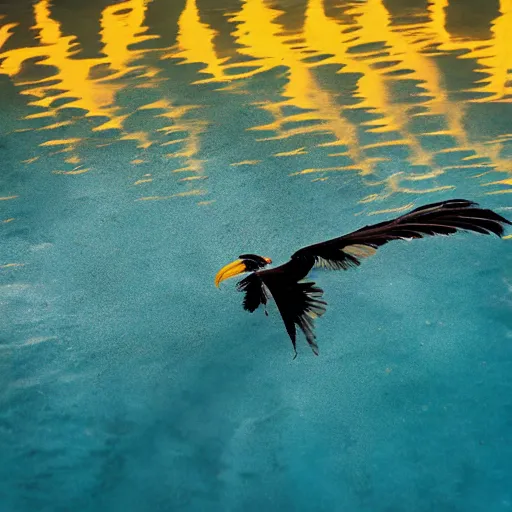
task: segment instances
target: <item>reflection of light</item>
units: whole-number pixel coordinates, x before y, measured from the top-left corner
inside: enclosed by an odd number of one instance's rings
[[[408,111],[411,106],[391,102],[388,80],[386,75],[391,70],[390,66],[380,68],[376,64],[382,61],[382,55],[362,54],[354,51],[355,46],[378,42],[385,43],[391,55],[389,61],[407,58],[407,62],[394,65],[417,68],[424,65],[428,70],[428,64],[409,50],[407,43],[396,36],[389,28],[389,14],[379,0],[372,0],[353,7],[350,12],[357,21],[357,30],[353,30],[354,25],[344,25],[326,16],[323,0],[310,0],[307,7],[304,37],[308,47],[331,55],[325,62],[339,64],[343,66],[339,72],[358,75],[356,83],[356,96],[362,100],[355,106],[378,114],[379,118],[364,124],[371,127],[370,133],[386,135],[386,140],[366,145],[363,150],[378,149],[384,150],[389,147],[406,145],[412,151],[411,162],[416,165],[430,165],[432,155],[422,148],[416,137],[411,134],[407,126],[410,119]],[[390,189],[403,192],[408,189],[395,186],[397,181],[390,178],[389,183],[383,182]],[[381,197],[370,195],[374,200]]]
[[[130,0],[117,5],[117,9],[129,9],[132,14],[124,14],[119,17],[114,16],[111,7],[106,8],[102,17],[103,40],[107,57],[91,59],[77,59],[72,57],[78,52],[73,49],[75,37],[62,35],[59,23],[51,17],[49,0],[41,0],[34,5],[35,21],[35,29],[39,30],[40,46],[14,49],[2,55],[5,59],[1,65],[0,70],[12,77],[19,74],[23,63],[36,57],[44,59],[38,63],[55,67],[57,71],[53,77],[59,83],[48,83],[48,79],[40,80],[41,86],[27,88],[21,92],[38,98],[30,104],[46,108],[45,114],[39,114],[30,117],[54,116],[59,109],[75,107],[84,110],[86,116],[96,116],[110,118],[108,128],[121,126],[122,118],[116,116],[113,106],[116,93],[122,85],[109,82],[94,81],[90,76],[93,68],[101,64],[110,64],[115,69],[121,69],[126,73],[130,61],[128,47],[145,39],[141,35],[143,18],[140,14],[143,4],[143,0]],[[60,99],[70,100],[62,107],[54,107],[53,103]]]
[[[397,214],[402,213],[413,208],[415,204],[411,202],[400,207],[392,208],[388,208],[376,211],[370,212],[367,214],[371,215],[392,214]]]
[[[510,35],[512,31],[512,0],[501,0],[499,15],[494,21],[491,32],[493,36],[490,40],[470,40],[453,38],[446,29],[446,9],[449,0],[433,0],[429,7],[430,20],[423,29],[427,39],[422,38],[414,44],[418,47],[440,41],[439,49],[445,51],[464,51],[456,58],[475,59],[481,65],[488,76],[478,82],[478,86],[470,90],[475,93],[487,93],[483,98],[468,100],[473,102],[510,101],[504,97],[512,93],[511,84],[507,85],[507,70],[512,68],[512,46],[510,42]],[[447,101],[446,115],[451,131],[456,138],[461,149],[472,149],[475,153],[475,157],[468,157],[464,159],[484,157],[491,161],[490,167],[495,167],[497,171],[511,172],[511,164],[500,156],[502,143],[507,139],[500,136],[490,144],[469,140],[463,125],[464,105],[450,105]],[[494,182],[489,184],[510,184],[506,180],[499,182]],[[502,193],[508,190],[503,190],[496,193]]]
[[[146,40],[148,36],[143,35],[146,29],[143,25],[146,7],[144,0],[129,0],[104,9],[100,22],[102,28],[101,33],[105,57],[83,59],[73,58],[78,52],[75,36],[63,36],[59,23],[51,17],[50,0],[39,0],[34,6],[35,24],[34,29],[39,31],[40,46],[9,50],[0,56],[5,58],[0,67],[0,71],[16,79],[24,62],[36,58],[42,59],[37,64],[50,66],[56,70],[52,77],[29,83],[18,81],[17,85],[21,86],[21,93],[35,98],[30,105],[42,108],[41,112],[29,115],[27,119],[55,117],[64,109],[75,108],[82,110],[85,117],[98,117],[105,121],[91,130],[96,131],[111,129],[123,129],[123,123],[127,116],[119,113],[120,108],[115,106],[116,95],[124,86],[123,82],[113,80],[112,76],[102,80],[92,78],[93,70],[101,65],[108,66],[120,76],[131,70],[130,63],[142,53],[130,50],[131,46]],[[49,140],[41,146],[67,145],[62,151],[73,151],[82,140],[77,138],[69,138],[65,140]],[[71,121],[60,121],[43,126],[39,130],[50,130],[69,125]],[[140,132],[126,138],[135,138],[141,146],[147,145],[148,136]],[[66,159],[66,163],[76,164],[81,160],[75,155]],[[77,170],[70,171],[56,171],[68,174],[78,174]]]
[[[261,131],[272,130],[278,133],[277,138],[282,138],[309,133],[334,133],[337,139],[352,144],[350,155],[362,167],[367,167],[361,160],[355,139],[355,128],[339,115],[337,106],[329,94],[322,91],[307,67],[290,47],[289,40],[280,34],[284,28],[275,21],[282,12],[271,8],[259,0],[248,0],[243,2],[241,10],[229,20],[238,25],[233,35],[242,47],[237,52],[253,59],[242,64],[225,64],[225,59],[221,59],[217,56],[213,42],[217,32],[201,21],[195,0],[188,0],[179,20],[179,32],[176,51],[167,56],[184,58],[186,63],[204,63],[208,66],[202,71],[213,76],[201,82],[218,82],[240,80],[261,72],[285,64],[289,69],[288,81],[283,94],[288,100],[272,104],[266,103],[259,106],[272,114],[276,121],[268,125],[254,128]],[[286,117],[281,114],[282,108],[288,105],[293,105],[312,112],[302,113]],[[298,123],[313,121],[314,126],[285,127],[286,123]],[[306,153],[302,150],[289,152],[288,156]],[[285,152],[278,156],[286,156]]]
[[[361,201],[363,203],[368,203],[377,200],[385,199],[393,195],[398,193],[418,195],[419,194],[428,194],[453,189],[456,187],[448,185],[425,188],[413,188],[408,184],[429,179],[438,176],[438,172],[430,173],[415,176],[406,174],[402,172],[398,172],[389,177],[384,180],[369,184],[373,186],[380,186],[385,185],[385,191],[378,195],[376,194],[371,194]]]
[[[232,163],[229,165],[233,167],[243,166],[247,166],[256,165],[262,162],[260,161],[262,160],[243,160],[243,161]]]
[[[103,53],[107,55],[107,62],[112,69],[123,73],[138,67],[129,65],[144,53],[140,50],[134,50],[130,48],[132,45],[139,44],[147,40],[157,38],[158,36],[142,35],[148,30],[144,25],[147,6],[145,0],[126,0],[126,1],[109,6],[103,10],[101,20],[101,37],[103,44]]]
[[[50,118],[38,129],[61,134],[41,145],[63,153],[65,160],[73,169],[59,172],[74,174],[85,172],[75,151],[83,141],[69,128],[77,121],[59,118],[63,109],[80,108],[82,115],[102,119],[91,130],[95,132],[113,128],[121,131],[117,139],[132,140],[143,150],[158,142],[172,159],[183,159],[175,170],[180,181],[195,185],[204,179],[203,161],[199,159],[201,139],[207,124],[190,112],[196,105],[181,106],[167,97],[136,108],[165,122],[151,133],[142,125],[129,132],[126,121],[132,113],[117,103],[117,94],[133,79],[124,76],[134,71],[137,77],[153,77],[160,72],[143,60],[150,51],[164,53],[163,58],[180,59],[180,64],[203,64],[195,83],[231,83],[222,90],[251,93],[244,80],[266,71],[284,69],[286,79],[279,99],[271,101],[257,93],[260,103],[252,103],[269,114],[271,122],[251,128],[264,140],[300,138],[296,150],[288,147],[274,153],[274,157],[291,158],[306,154],[305,136],[331,135],[333,141],[320,143],[311,137],[308,142],[324,148],[335,147],[329,156],[344,157],[328,167],[303,169],[292,174],[315,175],[355,168],[363,174],[373,174],[375,161],[388,159],[393,147],[402,146],[410,150],[409,160],[418,174],[401,172],[373,184],[385,189],[381,195],[371,194],[365,200],[381,199],[392,193],[424,193],[438,190],[436,179],[449,179],[448,170],[472,169],[484,176],[483,170],[510,171],[510,166],[500,154],[507,136],[484,143],[470,140],[465,123],[467,101],[451,99],[435,57],[451,52],[450,59],[473,59],[483,79],[466,85],[465,92],[476,102],[511,102],[512,46],[509,42],[512,31],[512,0],[501,0],[488,40],[457,39],[446,30],[446,10],[450,0],[429,0],[426,20],[408,25],[394,24],[384,0],[353,1],[345,11],[350,24],[327,15],[324,0],[307,0],[304,28],[291,34],[283,25],[283,13],[266,0],[242,0],[238,11],[230,16],[239,59],[221,59],[214,45],[219,32],[201,20],[197,0],[187,0],[178,21],[177,43],[165,50],[139,50],[140,43],[157,36],[148,36],[145,24],[147,0],[126,0],[104,8],[100,18],[102,56],[80,60],[76,37],[64,35],[57,20],[52,18],[50,0],[40,0],[34,5],[35,25],[41,43],[34,47],[12,49],[0,54],[0,73],[10,76],[22,94],[28,96],[39,110],[27,119]],[[334,95],[317,79],[316,67],[337,64],[344,79],[356,85],[341,107]],[[21,82],[21,70],[31,58],[46,66],[55,75],[35,82]],[[368,143],[361,147],[356,125],[344,116],[353,107],[372,115],[372,120],[362,123]],[[394,98],[394,86],[400,82],[414,91],[405,102]],[[18,25],[11,23],[0,27],[0,49],[4,47]],[[427,136],[436,141],[442,140],[445,148],[434,153],[422,147],[421,141]],[[147,188],[159,178],[143,176],[136,184]],[[140,152],[131,161],[134,165],[148,163],[147,154]],[[419,133],[412,129],[423,121],[437,126]],[[155,87],[156,80],[146,80],[134,87]],[[244,160],[231,165],[257,165],[257,160]],[[492,184],[511,185],[509,176]],[[382,156],[368,159],[365,154]],[[185,192],[193,196],[198,189]],[[437,161],[446,163],[438,168]]]
[[[13,34],[12,29],[16,27],[18,25],[15,23],[9,23],[11,24],[7,24],[0,27],[0,50],[1,50],[3,46],[10,37]]]
[[[431,63],[431,68],[435,73],[435,79],[430,81],[425,79],[422,85],[431,97],[425,104],[429,107],[429,112],[434,115],[442,114],[447,121],[448,127],[446,132],[456,139],[458,147],[453,150],[469,149],[475,152],[475,156],[465,158],[479,158],[484,157],[489,159],[497,166],[502,165],[498,153],[492,148],[469,140],[463,123],[465,108],[463,104],[450,101],[446,91],[441,84],[441,79],[435,66]],[[448,0],[435,1],[429,8],[430,20],[426,25],[426,31],[433,30],[436,35],[436,39],[446,46],[450,41],[450,36],[445,27],[445,9]],[[409,35],[405,32],[411,49],[415,49],[419,52],[425,47],[425,40],[419,39],[416,34]],[[419,74],[418,79],[424,78]],[[452,45],[450,49],[456,49]]]
[[[304,36],[310,47],[315,48],[322,52],[332,54],[327,62],[341,64],[343,73],[353,73],[361,75],[357,81],[357,96],[363,100],[357,106],[372,109],[384,116],[388,106],[387,93],[381,81],[375,76],[371,67],[361,59],[356,58],[355,54],[350,52],[351,47],[354,43],[354,37],[361,38],[361,31],[362,27],[358,25],[358,31],[346,33],[347,27],[326,16],[323,0],[310,0],[307,7],[304,31]],[[396,129],[389,118],[379,119],[378,124],[383,124],[388,132]],[[372,11],[363,4],[361,12],[355,13],[360,16],[371,15]]]
[[[178,52],[169,54],[172,58],[180,58],[184,59],[184,63],[204,63],[208,66],[200,72],[213,75],[213,79],[217,81],[225,80],[222,64],[226,59],[219,59],[215,51],[213,41],[218,33],[206,24],[201,22],[197,5],[196,0],[187,0],[186,5],[178,21],[178,31],[177,44]]]
[[[252,129],[260,131],[274,131],[277,135],[261,140],[290,138],[296,135],[332,133],[336,140],[322,146],[348,145],[347,151],[332,156],[349,156],[356,166],[334,166],[329,168],[307,169],[294,174],[308,174],[352,168],[359,168],[370,174],[373,162],[363,158],[362,151],[406,144],[412,151],[411,164],[432,166],[432,153],[422,148],[418,136],[451,136],[457,143],[457,150],[473,147],[468,141],[463,124],[464,110],[449,101],[438,70],[431,59],[422,54],[423,47],[414,32],[392,27],[389,13],[381,0],[371,0],[351,7],[350,14],[357,23],[356,27],[344,25],[326,16],[322,0],[310,0],[307,5],[305,26],[302,34],[287,35],[277,18],[283,13],[260,0],[244,0],[239,11],[229,20],[237,26],[233,34],[240,47],[237,52],[251,59],[241,64],[227,64],[217,56],[214,46],[216,31],[200,20],[196,0],[188,0],[179,22],[178,49],[171,56],[183,58],[186,63],[205,63],[207,67],[202,71],[212,76],[201,82],[216,82],[241,80],[270,69],[284,66],[288,67],[287,80],[283,93],[285,100],[271,103],[263,102],[258,105],[274,118],[273,122]],[[311,71],[312,66],[336,63],[343,65],[341,72],[359,75],[356,82],[357,89],[356,96],[362,100],[355,107],[366,109],[380,115],[376,120],[365,123],[371,133],[388,135],[386,139],[359,148],[356,128],[343,117],[336,102],[327,91],[321,89]],[[417,96],[424,112],[414,115],[429,115],[444,116],[448,129],[413,135],[408,128],[411,117],[409,113],[412,104],[401,104],[390,100],[390,87],[400,76],[389,76],[389,71],[408,70],[405,78],[419,82],[423,91],[418,90]],[[403,184],[408,181],[417,183],[438,178],[442,171],[438,170],[406,176],[403,172],[388,179],[387,190],[405,192],[418,192]],[[386,54],[374,51],[359,54],[353,50],[355,45],[382,43],[386,45]],[[303,47],[329,56],[320,62],[305,63]],[[474,158],[486,157],[494,161],[497,155],[494,148],[489,147],[476,152]],[[439,1],[431,6],[431,14],[438,24],[444,7]],[[279,152],[274,156],[292,156],[306,153],[305,147],[290,151]],[[302,112],[285,116],[283,107],[293,106],[301,108]],[[436,191],[444,188],[432,187],[423,191]]]
[[[289,35],[284,34],[284,28],[277,21],[282,12],[271,8],[261,0],[245,0],[239,13],[230,20],[238,25],[233,35],[241,46],[239,53],[254,58],[248,63],[252,65],[257,64],[259,69],[268,69],[285,65],[288,69],[287,81],[282,95],[288,99],[272,104],[265,103],[260,106],[274,117],[275,121],[269,124],[255,128],[262,131],[274,131],[278,134],[276,138],[286,138],[297,135],[331,133],[336,139],[331,145],[338,144],[348,145],[347,154],[358,168],[365,173],[371,172],[371,161],[364,160],[358,147],[356,128],[340,114],[340,108],[332,96],[320,87],[307,64],[302,61],[302,56],[293,49],[294,41]],[[284,116],[281,109],[287,106],[297,106],[304,111],[295,115]],[[343,168],[317,169],[316,172],[343,169]],[[299,125],[293,128],[285,126],[294,122]],[[302,150],[290,154],[303,154]]]
[[[500,15],[493,23],[491,31],[493,36],[490,45],[483,48],[476,48],[469,54],[464,57],[469,58],[475,58],[481,64],[485,71],[489,76],[477,82],[479,85],[474,91],[480,93],[485,93],[489,95],[479,101],[512,101],[512,61],[512,0],[500,0]]]
[[[166,196],[148,196],[140,197],[137,201],[146,201],[165,200],[182,197],[199,196],[205,195],[207,191],[196,189],[192,190],[186,191]]]
[[[111,117],[112,113],[108,106],[112,104],[115,91],[110,87],[104,87],[90,80],[89,75],[92,67],[101,63],[101,59],[74,59],[70,58],[77,52],[72,49],[75,37],[71,36],[62,36],[59,23],[51,18],[48,0],[41,0],[34,5],[36,23],[34,28],[40,30],[40,40],[43,45],[37,48],[44,59],[41,64],[53,66],[57,69],[55,76],[59,83],[44,85],[39,89],[30,89],[27,93],[43,96],[30,104],[47,109],[48,115],[52,115],[62,107],[51,107],[56,100],[69,99],[64,108],[76,107],[84,110],[86,116],[104,116]],[[57,95],[51,92],[57,90]]]
[[[475,59],[480,65],[487,77],[477,82],[477,86],[470,91],[477,93],[485,93],[486,95],[480,99],[474,99],[470,101],[512,101],[510,97],[505,97],[512,94],[512,85],[509,76],[512,65],[512,46],[511,42],[512,26],[512,0],[500,0],[499,15],[493,22],[491,32],[492,36],[490,40],[478,40],[458,39],[452,36],[446,29],[446,9],[448,5],[448,0],[432,0],[429,8],[431,19],[428,32],[433,35],[435,42],[441,42],[438,50],[447,51],[465,51],[457,58],[466,59]]]
[[[357,80],[358,93],[364,101],[356,107],[362,106],[381,114],[383,118],[367,123],[368,126],[377,125],[370,131],[375,133],[398,132],[412,151],[411,160],[414,165],[431,165],[431,155],[423,149],[416,137],[411,134],[408,128],[410,104],[392,103],[389,98],[390,90],[387,74],[394,68],[423,71],[423,80],[430,80],[429,64],[426,59],[411,51],[407,43],[390,29],[390,16],[381,0],[370,0],[366,3],[357,5],[352,9],[351,14],[356,17],[359,29],[353,33],[352,41],[348,40],[347,35],[343,33],[348,27],[339,24],[337,40],[341,43],[333,45],[335,55],[345,67],[341,72],[345,73],[354,72],[363,75]],[[385,44],[386,50],[390,55],[386,57],[370,54],[363,58],[353,51],[353,47],[365,44],[369,45],[376,42]],[[375,65],[383,61],[398,62],[392,66],[380,67]],[[338,24],[324,16],[324,23]]]
[[[384,116],[384,119],[377,119],[372,124],[385,125],[372,132],[397,130],[404,138],[367,145],[364,150],[406,143],[413,150],[412,163],[432,165],[432,154],[422,148],[416,137],[409,133],[407,126],[411,117],[409,113],[410,106],[388,102],[388,90],[393,81],[400,80],[402,75],[390,76],[390,71],[406,70],[405,79],[416,80],[424,91],[417,95],[421,102],[422,113],[414,116],[442,116],[448,125],[447,129],[422,133],[418,136],[451,136],[459,146],[442,152],[470,149],[476,154],[471,158],[488,158],[495,164],[486,164],[486,168],[501,164],[496,149],[469,142],[463,124],[464,106],[450,102],[437,67],[433,61],[421,53],[424,49],[425,39],[418,38],[418,30],[422,25],[415,25],[412,30],[392,26],[389,14],[381,0],[373,0],[352,8],[350,12],[357,20],[360,29],[348,32],[344,26],[326,17],[323,7],[323,0],[309,0],[305,33],[308,46],[333,54],[328,61],[343,64],[342,73],[361,73],[357,83],[358,94],[363,100],[362,105]],[[397,186],[397,181],[435,178],[440,175],[438,168],[434,174],[426,173],[405,178],[403,173],[389,179],[388,188],[402,192],[410,191],[408,187]],[[372,43],[385,44],[385,54],[378,52],[359,54],[349,50],[355,46]],[[440,36],[443,41],[449,37],[440,18],[444,11],[439,1],[430,12],[436,26],[444,28]],[[477,167],[475,166],[451,166],[450,168]]]
[[[338,141],[342,141],[350,146],[348,153],[360,168],[368,170],[368,163],[363,161],[357,146],[355,127],[340,116],[336,103],[327,92],[322,91],[308,67],[291,47],[290,39],[282,35],[283,27],[275,21],[282,12],[271,8],[260,0],[248,0],[243,2],[241,10],[229,20],[238,25],[233,35],[241,47],[238,52],[252,59],[242,64],[225,64],[225,60],[218,58],[213,43],[216,32],[201,21],[195,0],[188,0],[179,21],[178,50],[168,56],[184,58],[186,63],[204,63],[208,66],[201,72],[212,74],[211,78],[206,79],[201,82],[219,82],[240,80],[284,64],[289,68],[288,80],[283,95],[289,99],[276,103],[266,103],[259,105],[274,117],[275,121],[269,125],[253,128],[262,131],[273,130],[278,134],[276,138],[284,138],[311,133],[333,133]],[[282,113],[282,108],[290,104],[309,111],[285,117]],[[307,153],[303,148],[293,151],[280,153],[279,156],[291,156]],[[287,123],[306,123],[313,122],[311,126],[286,127]]]
[[[178,180],[182,182],[193,182],[207,178],[204,175],[203,161],[197,158],[200,148],[201,136],[205,129],[207,122],[200,120],[190,119],[186,116],[190,111],[197,110],[199,106],[188,105],[176,106],[166,99],[162,99],[152,103],[141,106],[138,110],[150,110],[161,111],[156,117],[170,120],[171,124],[157,130],[168,136],[174,133],[187,133],[186,137],[162,143],[161,146],[179,146],[175,151],[166,155],[167,158],[178,159],[184,159],[186,166],[172,170],[173,173],[192,173],[192,176],[185,176]],[[204,189],[193,189],[168,196],[153,196],[140,198],[145,200],[168,199],[172,197],[183,197],[207,194]],[[154,180],[139,180],[137,184],[147,183]]]
[[[294,150],[283,152],[279,152],[274,154],[274,156],[279,157],[293,156],[306,154],[305,147],[301,147]]]

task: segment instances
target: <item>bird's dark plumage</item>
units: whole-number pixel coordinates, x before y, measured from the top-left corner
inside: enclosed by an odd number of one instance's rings
[[[312,282],[302,281],[315,266],[337,270],[343,270],[360,265],[361,260],[374,254],[379,247],[393,240],[408,240],[437,235],[450,235],[459,231],[470,231],[482,234],[494,234],[500,237],[504,234],[504,225],[512,223],[492,210],[480,208],[476,203],[462,199],[455,199],[422,206],[394,219],[365,227],[346,235],[302,248],[293,254],[288,262],[275,268],[263,269],[271,260],[254,255],[241,255],[236,272],[230,271],[225,278],[246,271],[255,270],[238,283],[238,289],[245,293],[243,305],[247,311],[253,312],[261,305],[265,306],[270,298],[273,298],[282,317],[296,354],[296,325],[301,329],[314,353],[319,354],[314,332],[314,319],[325,312],[326,301],[322,300],[323,291]],[[223,270],[217,276],[216,282],[220,282],[224,277],[219,277]]]

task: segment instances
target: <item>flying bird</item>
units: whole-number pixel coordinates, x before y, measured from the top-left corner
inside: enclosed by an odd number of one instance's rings
[[[243,254],[235,261],[223,267],[215,276],[215,284],[218,288],[222,281],[243,273],[251,273],[237,283],[237,289],[245,294],[242,307],[252,313],[261,305],[265,307],[270,298],[275,301],[293,346],[295,360],[296,354],[296,325],[300,328],[314,354],[319,355],[314,330],[314,320],[325,312],[327,303],[322,299],[323,290],[310,281],[303,281],[314,267],[336,270],[346,270],[360,265],[361,260],[377,253],[377,248],[393,240],[409,240],[438,235],[450,235],[460,231],[469,231],[487,235],[492,233],[500,237],[504,234],[504,224],[512,225],[510,221],[491,210],[480,208],[478,204],[464,199],[454,199],[422,206],[394,219],[367,226],[348,234],[302,248],[293,254],[288,262],[274,268],[264,269],[273,262],[270,258],[252,254]]]

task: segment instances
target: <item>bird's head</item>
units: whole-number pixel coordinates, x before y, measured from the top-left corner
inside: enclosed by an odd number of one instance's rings
[[[215,284],[218,288],[222,281],[240,274],[248,272],[252,272],[263,268],[272,262],[271,258],[264,257],[254,254],[241,254],[238,259],[225,266],[216,274],[215,280]]]

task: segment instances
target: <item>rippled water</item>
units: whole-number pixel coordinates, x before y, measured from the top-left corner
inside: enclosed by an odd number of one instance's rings
[[[512,218],[512,0],[377,0],[355,1],[305,0],[145,0],[73,2],[40,0],[0,3],[0,223],[0,511],[206,510],[487,511],[512,510],[512,241],[471,235],[390,244],[356,271],[314,274],[329,303],[328,313],[316,323],[321,355],[316,359],[301,339],[296,361],[277,312],[245,314],[233,285],[216,290],[212,279],[219,268],[246,251],[264,254],[279,262],[301,247],[384,219],[415,206],[452,197],[467,197]]]

